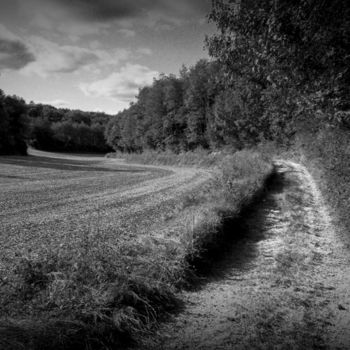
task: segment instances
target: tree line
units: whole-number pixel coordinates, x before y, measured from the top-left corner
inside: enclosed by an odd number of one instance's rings
[[[153,82],[152,86],[145,87],[139,91],[136,102],[132,104],[130,108],[119,113],[108,122],[105,133],[107,143],[117,150],[128,152],[141,152],[146,149],[170,150],[176,153],[200,148],[209,149],[219,149],[223,147],[231,147],[239,149],[263,139],[271,138],[269,126],[262,122],[258,125],[256,119],[249,116],[249,108],[254,102],[253,98],[255,92],[244,85],[239,91],[226,84],[227,74],[219,61],[210,61],[202,59],[190,68],[182,67],[179,76],[171,75],[162,75]]]
[[[1,89],[0,92],[0,155],[9,154],[26,154],[27,146],[25,141],[27,132],[26,113],[26,105],[23,99],[16,97],[6,96]]]
[[[127,109],[114,116],[96,113],[59,109],[49,106],[32,104],[26,105],[22,99],[0,95],[1,153],[11,150],[23,150],[23,137],[31,145],[40,149],[70,151],[108,151],[109,147],[126,152],[141,152],[146,149],[167,150],[179,152],[200,148],[209,149],[219,149],[223,147],[238,149],[267,140],[286,144],[297,134],[306,130],[316,131],[326,127],[349,130],[350,126],[350,3],[346,0],[298,0],[291,2],[287,0],[214,0],[208,19],[217,26],[217,33],[206,39],[206,45],[212,60],[199,60],[193,67],[182,67],[178,75],[162,75],[149,86],[140,89],[135,102]]]
[[[104,136],[105,126],[110,116],[104,113],[98,112],[87,112],[79,110],[61,109],[46,105],[30,103],[27,107],[27,115],[30,122],[28,139],[28,144],[38,149],[50,151],[85,152],[107,152],[111,150],[106,143]]]
[[[300,131],[317,129],[327,127],[350,128],[350,90],[350,3],[346,0],[297,0],[292,2],[285,0],[242,0],[238,1],[214,0],[209,18],[217,27],[217,33],[206,39],[206,45],[212,58],[210,62],[202,60],[189,69],[183,67],[178,77],[163,75],[154,81],[152,86],[141,89],[134,104],[110,120],[105,133],[107,141],[114,149],[129,152],[140,152],[146,149],[169,150],[177,152],[195,149],[199,147],[214,149],[229,146],[240,148],[266,140],[287,143]]]
[[[86,112],[78,110],[62,109],[58,109],[50,105],[36,104],[32,102],[28,104],[22,99],[16,96],[7,96],[0,89],[0,154],[26,154],[28,145],[38,149],[50,151],[79,152],[107,152],[112,149],[107,145],[104,135],[105,126],[110,117],[109,115],[98,112]]]
[[[227,127],[230,122],[229,117],[231,113],[229,103],[230,97],[224,94],[223,75],[221,66],[217,63],[201,60],[194,66],[189,68],[183,67],[178,77],[174,75],[162,75],[153,82],[152,86],[145,87],[140,90],[136,102],[132,104],[130,108],[119,113],[108,122],[105,133],[108,144],[117,150],[128,152],[139,152],[146,149],[169,150],[176,152],[191,150],[199,147],[204,148],[216,148],[239,140],[241,136],[233,132],[229,134]]]

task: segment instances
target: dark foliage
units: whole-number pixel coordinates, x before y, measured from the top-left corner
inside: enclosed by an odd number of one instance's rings
[[[1,89],[0,91],[0,155],[19,154],[26,154],[27,150],[27,146],[25,142],[25,138],[27,130],[26,109],[25,101],[15,96],[6,96]]]
[[[228,145],[239,148],[266,140],[273,140],[286,144],[306,122],[323,128],[328,125],[349,127],[349,113],[345,113],[350,107],[349,93],[350,39],[350,4],[344,0],[331,1],[301,0],[290,2],[283,0],[234,1],[214,0],[209,19],[217,25],[218,33],[207,39],[208,52],[218,61],[210,62],[201,59],[194,67],[181,69],[179,77],[162,75],[152,86],[141,89],[136,103],[110,121],[106,129],[107,141],[114,149],[129,152],[139,152],[145,149],[168,150],[179,152],[198,148],[215,149]]]
[[[30,122],[30,130],[28,142],[32,146],[38,149],[51,151],[78,152],[108,152],[110,149],[106,143],[104,137],[104,132],[105,126],[110,116],[103,113],[85,112],[79,110],[57,109],[51,106],[38,104],[28,104],[28,114]]]
[[[294,1],[280,0],[244,0],[240,1],[214,0],[209,19],[217,25],[218,33],[207,39],[209,53],[223,64],[229,93],[234,101],[243,99],[245,108],[244,123],[251,126],[249,137],[276,140],[285,145],[296,139],[297,151],[305,156],[309,167],[317,178],[325,196],[332,205],[341,224],[348,233],[350,225],[348,218],[349,204],[349,169],[350,102],[349,95],[350,67],[350,2],[345,0],[298,0]]]
[[[206,40],[210,54],[215,57],[224,65],[227,76],[227,83],[235,93],[242,97],[248,92],[250,104],[246,105],[247,109],[247,118],[253,121],[265,138],[272,138],[284,141],[296,132],[297,126],[306,122],[323,127],[327,124],[339,126],[347,123],[348,115],[338,112],[350,109],[349,93],[350,39],[350,3],[345,0],[332,1],[302,0],[293,1],[279,0],[236,1],[214,0],[212,12],[208,17],[218,26],[219,32]]]
[[[201,60],[194,66],[188,69],[184,66],[178,77],[172,75],[168,76],[162,75],[159,79],[155,80],[152,86],[141,89],[138,95],[137,102],[110,120],[106,128],[105,134],[108,144],[116,150],[128,152],[140,152],[146,149],[161,150],[169,150],[177,153],[198,148],[218,148],[224,145],[241,144],[241,138],[238,134],[239,130],[230,119],[231,115],[230,104],[232,97],[222,92],[224,88],[224,79],[221,67],[218,63]],[[227,130],[230,125],[230,132]]]

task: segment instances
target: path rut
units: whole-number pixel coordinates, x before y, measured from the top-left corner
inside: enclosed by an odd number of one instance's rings
[[[251,210],[244,224],[245,237],[231,244],[207,276],[199,290],[183,292],[181,296],[185,305],[185,310],[160,327],[157,335],[143,344],[141,348],[158,349],[350,349],[350,304],[349,293],[350,279],[349,256],[346,248],[332,226],[330,217],[321,195],[312,177],[305,167],[290,161],[276,161],[277,176],[264,201]]]

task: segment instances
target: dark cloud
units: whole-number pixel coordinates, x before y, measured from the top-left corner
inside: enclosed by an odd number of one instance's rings
[[[98,1],[94,0],[52,0],[55,2],[63,5],[74,11],[74,13],[80,17],[90,19],[105,20],[117,18],[128,18],[132,17],[137,16],[142,12],[141,6],[148,2],[143,0],[136,1],[139,5],[135,6],[135,1],[125,0],[118,1],[108,0],[102,0]]]
[[[8,39],[0,38],[0,69],[11,69],[15,70],[20,69],[24,67],[29,63],[35,61],[35,57],[29,50],[25,44],[18,40],[12,40]]]
[[[195,15],[202,16],[206,14],[210,7],[210,0],[152,0],[98,0],[50,0],[56,3],[56,5],[62,5],[70,9],[76,15],[83,18],[95,20],[105,20],[120,19],[135,18],[154,13],[160,14],[166,17],[187,17]]]
[[[1,7],[0,16],[3,18],[11,18],[17,14],[19,10],[19,1],[17,0],[5,1],[7,0],[0,0],[0,9]]]

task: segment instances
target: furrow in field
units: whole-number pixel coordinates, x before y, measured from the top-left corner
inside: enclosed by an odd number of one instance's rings
[[[3,251],[2,260],[14,258],[18,252],[38,249],[42,246],[55,247],[65,241],[75,242],[80,237],[97,230],[108,239],[112,241],[120,237],[133,237],[161,230],[164,225],[164,214],[173,211],[178,200],[189,191],[198,188],[211,177],[210,172],[196,169],[127,165],[118,161],[95,157],[93,161],[79,157],[79,162],[72,156],[55,158],[47,153],[41,153],[31,157],[0,157],[0,245]]]

